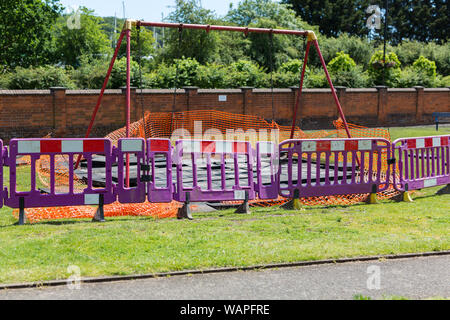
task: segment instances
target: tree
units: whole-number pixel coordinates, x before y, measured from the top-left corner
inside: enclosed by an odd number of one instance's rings
[[[248,26],[274,29],[278,28],[303,30],[308,29],[315,29],[296,16],[293,10],[287,5],[278,3],[271,0],[242,0],[236,8],[231,7],[225,18],[228,22],[242,26]],[[271,58],[273,59],[274,69],[276,69],[283,63],[292,58],[299,58],[303,53],[303,39],[294,36],[278,35],[273,35],[272,42],[268,34],[255,34],[251,33],[248,37],[250,43],[246,54],[259,64],[267,69],[271,69]],[[273,51],[271,49],[273,42]]]
[[[346,32],[352,35],[368,35],[368,30],[365,25],[368,16],[365,11],[367,7],[377,1],[361,0],[342,0],[338,1],[320,0],[282,0],[283,3],[291,5],[300,17],[310,24],[318,26],[321,34],[334,37]]]
[[[166,46],[163,51],[162,57],[170,61],[181,57],[192,58],[203,64],[212,60],[217,50],[217,33],[213,32],[208,33],[202,30],[183,29],[181,35],[181,42],[180,39],[180,32],[176,29],[170,29],[166,34]],[[175,10],[168,15],[167,20],[174,23],[199,24],[213,24],[215,20],[215,16],[212,11],[202,8],[197,0],[176,0]]]
[[[389,41],[395,44],[407,39],[412,40],[417,40],[425,42],[433,41],[444,42],[448,40],[448,27],[450,23],[449,15],[448,0],[388,0],[388,35]],[[365,12],[369,5],[378,5],[382,10],[385,9],[385,0],[342,0],[338,1],[322,0],[282,0],[283,3],[292,5],[292,7],[302,19],[313,25],[318,25],[321,33],[328,36],[336,37],[343,33],[347,33],[359,36],[368,35],[369,31],[365,24],[369,15]],[[382,39],[383,35],[383,28],[377,34],[376,38]],[[381,23],[384,24],[384,15]]]
[[[18,66],[28,67],[52,62],[52,47],[50,44],[52,33],[52,27],[62,9],[57,0],[2,0],[0,3],[0,63],[4,69],[9,70],[13,69]]]
[[[80,29],[72,29],[67,26],[67,16],[63,15],[58,20],[55,32],[56,54],[58,58],[63,64],[78,67],[80,66],[81,57],[86,56],[92,59],[99,59],[106,58],[112,51],[108,37],[102,29],[103,19],[93,15],[93,11],[83,7],[79,10],[81,11]]]

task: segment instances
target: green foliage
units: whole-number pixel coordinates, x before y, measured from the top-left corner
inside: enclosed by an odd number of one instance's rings
[[[14,73],[12,73],[8,86],[9,89],[47,89],[51,87],[60,87],[75,88],[75,85],[69,77],[65,69],[59,67],[49,66],[40,66],[38,67],[31,67],[29,68],[17,67]]]
[[[111,73],[110,84],[111,88],[118,88],[126,86],[126,82],[127,60],[126,58],[122,58],[115,61],[117,62],[115,63]],[[131,72],[130,76],[131,80],[131,86],[135,87],[139,87],[139,67],[138,63],[131,59],[130,66]],[[106,76],[106,71],[105,74]]]
[[[266,74],[264,68],[259,66],[257,63],[251,61],[245,60],[239,60],[231,65],[228,69],[227,75],[225,79],[225,83],[231,88],[236,88],[244,86],[263,87],[269,87],[269,79]]]
[[[294,11],[289,8],[289,6],[269,0],[244,0],[239,3],[237,8],[231,7],[225,19],[240,26],[247,26],[263,28],[284,29],[315,29],[296,16]],[[296,58],[303,54],[303,41],[296,37],[284,35],[273,35],[273,48],[272,48],[269,34],[262,34],[250,33],[248,36],[250,43],[247,49],[246,55],[259,64],[269,70],[270,70],[273,61],[274,70],[278,69],[281,64],[291,59]]]
[[[450,23],[448,5],[448,0],[442,0],[416,1],[407,0],[389,1],[388,38],[394,43],[400,43],[405,39],[417,40],[424,42],[429,42],[433,41],[444,42],[448,41],[448,27]],[[365,10],[371,5],[378,5],[384,9],[384,1],[362,0],[319,1],[317,0],[282,0],[283,3],[290,4],[300,17],[312,25],[318,25],[322,34],[329,36],[337,37],[343,33],[347,33],[358,36],[365,36],[370,32],[366,26],[366,22],[370,15]]]
[[[137,40],[138,36],[138,32],[136,28],[137,27],[133,27],[131,34],[131,56],[135,61],[139,61],[139,56],[141,59],[142,64],[145,64],[147,60],[146,61],[145,57],[149,57],[153,55],[155,51],[154,46],[155,39],[153,37],[153,33],[149,30],[143,27],[141,28],[139,36],[140,48]],[[126,38],[124,38],[122,47],[120,47],[118,57],[126,57]],[[140,57],[139,55],[140,50]]]
[[[349,71],[353,70],[356,66],[356,64],[354,60],[347,54],[342,51],[337,53],[335,58],[334,58],[328,63],[327,68],[330,73],[337,73],[343,71]]]
[[[311,70],[311,71],[305,78],[305,87],[308,88],[325,88],[329,87],[324,71],[322,68],[315,68]]]
[[[24,67],[41,65],[52,62],[52,48],[51,44],[52,34],[52,26],[55,22],[61,10],[61,7],[57,0],[29,0],[25,1],[11,0],[2,0],[0,3],[0,63],[1,69],[12,70],[18,66]]]
[[[374,52],[373,44],[363,37],[350,36],[347,34],[343,34],[336,38],[321,37],[319,43],[321,51],[325,61],[330,61],[336,56],[338,52],[343,51],[349,54],[354,60],[356,64],[366,67],[369,62],[371,56]],[[310,50],[313,52],[309,61],[316,66],[320,66],[320,62],[318,57],[314,50]]]
[[[84,89],[100,89],[103,85],[106,75],[107,70],[109,65],[109,61],[97,59],[93,60],[85,56],[80,59],[81,63],[80,67],[72,71],[71,77],[76,84],[77,88]],[[107,88],[111,88],[111,83],[109,83]]]
[[[434,61],[429,60],[422,56],[420,56],[413,64],[413,68],[419,72],[424,74],[428,77],[432,78],[434,80],[436,77],[436,65]]]
[[[110,42],[106,34],[101,31],[103,19],[93,15],[93,11],[83,7],[80,9],[81,13],[80,29],[69,29],[66,22],[67,18],[66,16],[61,16],[58,21],[55,32],[56,50],[56,54],[62,63],[76,67],[80,67],[81,57],[86,56],[95,59],[106,56],[111,53]]]
[[[178,29],[171,29],[166,31],[166,45],[161,55],[161,59],[172,61],[183,56],[193,58],[202,64],[212,61],[217,51],[217,33],[212,32],[208,33],[202,31],[187,29],[182,31],[180,42],[180,34]],[[176,0],[175,10],[168,15],[167,20],[174,23],[205,24],[213,24],[215,17],[212,11],[204,9],[201,7],[197,0]]]
[[[435,61],[438,73],[445,75],[450,75],[450,43],[446,43],[442,45],[431,43],[426,44],[415,41],[405,41],[391,49],[397,54],[399,59],[403,65],[410,65],[421,56],[423,56],[430,60]]]
[[[197,80],[195,85],[201,88],[224,88],[224,82],[227,77],[228,72],[227,68],[223,65],[215,64],[208,64],[203,66],[199,66],[197,76]]]
[[[10,86],[9,85],[11,78],[12,74],[10,73],[0,73],[0,89],[6,89]]]
[[[334,58],[328,63],[327,68],[329,72],[332,79],[334,85],[339,86],[344,86],[352,88],[365,87],[370,86],[371,82],[367,73],[368,72],[363,71],[361,66],[357,66],[354,60],[347,54],[341,51],[337,53],[335,58]]]
[[[364,10],[372,3],[367,0],[351,0],[329,1],[305,0],[283,0],[282,2],[286,4],[292,5],[292,7],[302,19],[312,25],[318,25],[321,34],[328,36],[337,36],[342,33],[347,33],[360,36],[366,35],[368,31],[365,25],[368,16]]]
[[[397,56],[394,52],[390,52],[386,54],[385,68],[382,67],[384,66],[383,59],[383,51],[376,51],[369,61],[368,71],[369,75],[374,83],[377,85],[383,84],[383,73],[385,78],[385,84],[390,87],[395,87],[401,75],[401,71],[400,67],[401,63]]]
[[[343,86],[351,88],[365,88],[373,86],[373,84],[369,76],[367,71],[363,71],[361,66],[356,66],[349,70],[340,70],[336,72],[331,73],[330,75],[333,82],[333,85],[338,86]]]
[[[303,65],[303,61],[299,59],[292,59],[282,64],[278,70],[280,72],[288,72],[300,74]],[[308,72],[309,69],[307,65],[305,72]]]

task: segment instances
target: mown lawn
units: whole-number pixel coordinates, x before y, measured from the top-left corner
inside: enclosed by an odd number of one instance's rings
[[[369,255],[450,250],[450,195],[434,196],[439,187],[416,191],[414,203],[397,203],[389,199],[373,205],[359,204],[350,206],[308,207],[298,211],[286,211],[275,208],[254,208],[249,215],[235,214],[230,210],[194,215],[195,221],[171,219],[156,220],[149,217],[126,217],[108,218],[106,223],[93,223],[86,219],[80,220],[47,221],[31,225],[17,226],[10,208],[0,209],[0,283],[65,279],[70,275],[67,269],[70,265],[79,266],[83,277],[161,272],[188,269],[234,266],[245,266],[259,264]],[[18,174],[23,177],[25,170]]]

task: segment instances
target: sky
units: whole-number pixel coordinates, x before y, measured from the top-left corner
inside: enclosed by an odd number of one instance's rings
[[[125,17],[138,20],[143,19],[150,22],[161,22],[163,13],[165,18],[173,9],[175,2],[174,0],[59,0],[66,8],[75,8],[82,6],[95,10],[95,14],[99,16],[114,16],[116,13],[118,18],[123,18],[123,1],[125,4]],[[206,9],[213,10],[218,15],[223,16],[228,12],[230,3],[234,4],[235,8],[239,0],[201,0],[202,7]]]

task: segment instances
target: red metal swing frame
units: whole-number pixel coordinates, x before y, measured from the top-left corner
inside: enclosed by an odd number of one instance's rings
[[[130,92],[130,88],[131,76],[130,72],[131,50],[131,33],[133,26],[140,27],[156,27],[186,29],[192,29],[205,30],[206,32],[215,31],[224,31],[241,32],[245,34],[252,33],[281,34],[307,37],[307,44],[302,68],[298,94],[297,94],[294,108],[290,138],[293,138],[298,109],[302,92],[305,72],[311,43],[314,45],[318,54],[328,82],[341,119],[342,119],[348,137],[351,138],[351,136],[346,119],[341,106],[321,52],[319,46],[317,38],[314,32],[309,30],[294,30],[278,29],[256,28],[228,26],[189,24],[135,21],[137,20],[127,20],[121,32],[112,58],[101,90],[90,121],[85,137],[89,137],[97,113],[99,108],[115,62],[124,37],[126,37],[127,44],[126,57],[127,55],[126,90],[126,137],[129,137],[130,129],[130,109],[131,105]],[[126,164],[126,186],[129,187],[129,155],[127,155]],[[75,168],[78,167],[81,157],[79,156],[76,163]]]

